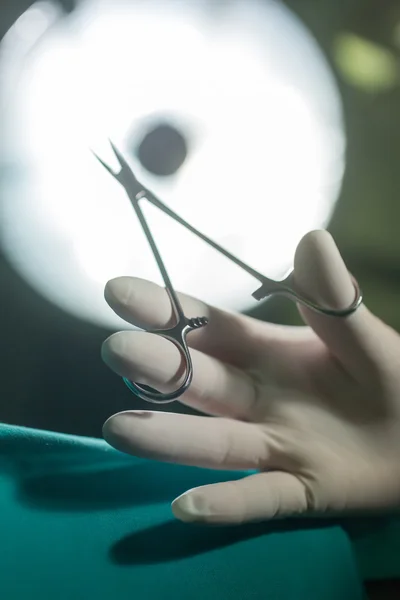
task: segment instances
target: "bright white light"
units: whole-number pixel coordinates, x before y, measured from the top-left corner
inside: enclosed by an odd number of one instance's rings
[[[16,35],[20,37],[21,39],[29,41],[38,39],[46,30],[49,25],[49,20],[47,10],[47,3],[38,3],[29,9],[18,19],[14,25]]]
[[[140,135],[153,117],[166,116],[189,136],[190,155],[176,176],[166,182],[150,175],[133,162],[137,175],[180,215],[269,277],[281,278],[291,265],[297,241],[307,231],[327,224],[339,189],[343,168],[344,140],[338,94],[321,54],[307,32],[285,7],[272,1],[238,0],[208,15],[209,2],[158,2],[156,13],[145,0],[132,2],[83,0],[71,17],[48,30],[19,71],[18,85],[11,105],[1,116],[7,123],[3,154],[12,146],[14,155],[25,160],[19,183],[3,181],[2,243],[12,263],[37,290],[55,303],[81,317],[112,326],[121,325],[103,301],[103,287],[108,278],[129,274],[162,282],[145,239],[122,189],[95,161],[88,148],[93,147],[105,160],[113,162],[106,140],[109,136],[124,150]],[[242,310],[252,305],[251,294],[259,284],[162,214],[143,205],[175,286],[221,307]],[[0,63],[0,75],[13,64],[8,43],[7,64]],[[26,18],[18,26],[26,31]]]

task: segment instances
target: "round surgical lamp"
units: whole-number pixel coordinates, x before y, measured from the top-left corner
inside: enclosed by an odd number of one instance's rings
[[[181,216],[256,269],[275,279],[283,277],[292,264],[295,248],[302,234],[328,224],[342,180],[345,147],[340,100],[332,75],[316,43],[303,25],[283,4],[270,0],[195,1],[189,2],[134,0],[82,0],[66,19],[55,2],[35,2],[10,29],[0,45],[1,155],[4,169],[1,181],[1,244],[12,266],[45,298],[78,317],[110,327],[122,326],[102,299],[106,280],[126,274],[161,282],[153,258],[122,188],[105,172],[91,154],[90,148],[113,166],[108,137],[128,156],[139,179]],[[258,283],[150,205],[143,206],[175,287],[220,307],[240,311],[253,307],[251,295]]]

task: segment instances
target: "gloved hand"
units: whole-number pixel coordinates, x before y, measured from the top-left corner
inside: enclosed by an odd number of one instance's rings
[[[237,523],[313,513],[383,510],[400,506],[400,336],[362,306],[348,318],[328,317],[300,308],[306,327],[290,327],[267,324],[244,316],[222,312],[183,295],[181,299],[187,316],[207,315],[210,321],[208,326],[188,336],[194,363],[194,380],[181,402],[214,417],[171,414],[165,412],[129,411],[111,417],[104,425],[104,438],[122,452],[163,461],[226,470],[258,470],[243,479],[190,489],[171,504],[175,516],[181,520],[211,523]],[[131,331],[114,334],[104,344],[102,353],[106,363],[118,374],[165,391],[169,389],[181,372],[181,356],[167,341],[143,332]],[[296,286],[315,301],[334,308],[347,307],[354,298],[354,289],[346,268],[330,235],[324,231],[316,231],[303,238],[296,253],[294,270]],[[112,280],[106,285],[105,296],[112,309],[124,319],[138,326],[165,327],[171,320],[170,302],[164,290],[149,282],[125,277]]]

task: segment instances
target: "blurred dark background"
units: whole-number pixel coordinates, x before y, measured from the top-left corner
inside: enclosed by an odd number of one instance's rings
[[[400,5],[396,0],[381,2],[372,0],[294,0],[286,3],[311,31],[329,61],[339,87],[344,108],[347,139],[346,170],[338,204],[330,224],[330,228],[351,271],[355,273],[362,286],[368,306],[396,329],[400,329],[400,255],[399,204],[400,176]],[[108,330],[77,319],[44,300],[17,274],[4,256],[0,254],[0,294],[1,368],[0,421],[71,433],[100,436],[102,423],[110,414],[132,407],[133,398],[119,379],[102,364],[100,357],[100,344],[110,334]],[[272,301],[257,308],[254,314],[259,318],[284,323],[299,323],[298,318],[292,304],[281,301]],[[33,3],[19,0],[3,1],[0,6],[0,40],[17,18]],[[74,2],[60,1],[66,12],[74,10]],[[185,152],[182,142],[178,140],[181,154]]]

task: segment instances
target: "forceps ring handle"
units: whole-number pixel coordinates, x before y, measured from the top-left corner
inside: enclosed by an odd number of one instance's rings
[[[174,327],[164,330],[159,330],[147,331],[164,338],[175,345],[185,362],[185,371],[184,380],[176,390],[166,393],[155,391],[150,391],[139,384],[129,379],[124,377],[123,380],[132,393],[133,393],[139,398],[145,401],[156,404],[166,404],[172,402],[182,395],[189,387],[192,381],[193,375],[193,365],[186,339],[187,334],[206,325],[209,320],[205,317],[199,317],[188,319],[183,316]]]
[[[354,299],[350,305],[342,309],[335,309],[323,306],[311,300],[302,294],[296,291],[293,285],[293,277],[294,271],[291,271],[284,280],[279,282],[265,278],[261,287],[252,294],[255,299],[260,300],[269,296],[278,295],[285,296],[313,311],[327,316],[338,317],[346,317],[354,313],[362,303],[363,299],[363,295],[359,285],[355,277],[350,274],[354,288],[355,295]]]

